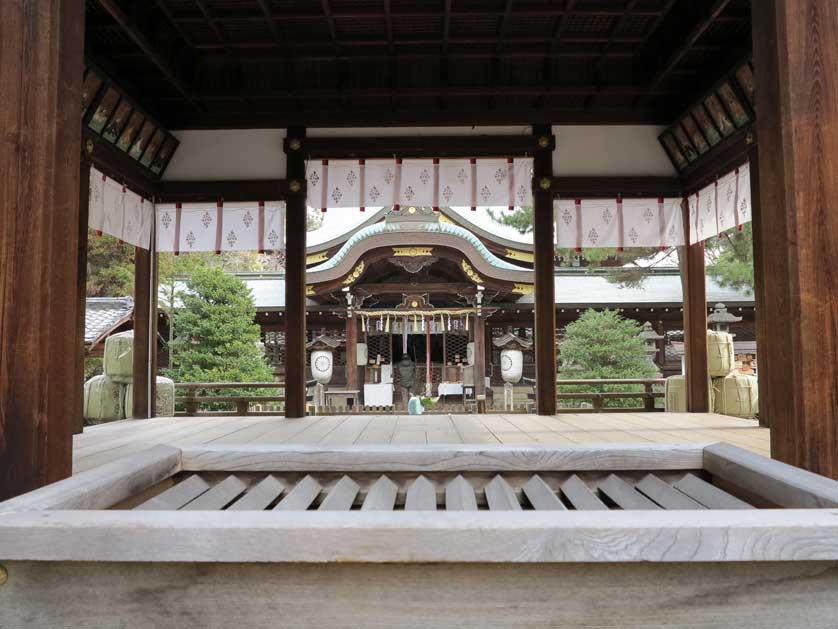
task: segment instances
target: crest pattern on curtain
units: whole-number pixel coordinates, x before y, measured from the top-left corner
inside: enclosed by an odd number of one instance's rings
[[[505,206],[509,208],[532,204],[531,178],[532,174],[532,158],[454,159],[395,159],[343,160],[309,160],[306,165],[308,205],[325,211],[329,208],[357,208],[392,206],[396,209],[404,205],[427,206],[437,210],[441,206],[468,206],[475,210],[477,206]]]
[[[554,201],[557,246],[564,248],[572,248],[578,250],[585,248],[612,248],[623,249],[629,247],[667,247],[684,245],[681,198],[625,199],[609,199],[564,199]]]
[[[88,226],[99,234],[106,233],[132,245],[146,249],[150,249],[153,216],[154,214],[152,202],[135,193],[91,166],[90,174],[89,211]]]
[[[264,251],[276,251],[285,249],[285,202],[271,202],[160,204],[156,205],[157,227],[157,251],[179,253],[183,252]]]
[[[690,231],[690,245],[716,236],[731,228],[739,228],[752,219],[752,214],[749,163],[725,175],[688,198]]]

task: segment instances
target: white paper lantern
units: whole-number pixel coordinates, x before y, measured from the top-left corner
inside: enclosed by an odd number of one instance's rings
[[[502,377],[504,381],[513,384],[517,383],[521,380],[523,371],[523,355],[521,350],[509,349],[503,349],[500,354],[501,370]]]
[[[325,384],[329,383],[333,374],[333,356],[332,351],[328,350],[311,351],[311,370],[312,376],[318,383]]]
[[[357,366],[363,366],[367,365],[368,359],[368,347],[366,343],[358,343],[356,347],[357,351],[356,356],[357,360],[356,362]]]

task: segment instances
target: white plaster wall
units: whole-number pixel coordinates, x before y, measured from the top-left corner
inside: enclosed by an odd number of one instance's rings
[[[553,155],[553,176],[676,176],[676,172],[657,139],[664,127],[649,125],[598,126],[594,125],[566,126],[553,126],[556,143],[556,149]]]
[[[283,149],[283,140],[286,134],[286,129],[249,129],[245,130],[183,130],[172,132],[181,142],[164,174],[163,180],[224,180],[277,179],[286,178],[286,158]]]

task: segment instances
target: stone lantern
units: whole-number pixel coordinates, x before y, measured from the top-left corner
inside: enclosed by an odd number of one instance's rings
[[[708,316],[707,321],[708,323],[714,330],[722,332],[729,333],[729,327],[731,323],[737,323],[742,321],[742,317],[738,317],[729,313],[726,307],[723,303],[717,303],[714,308],[712,313]]]
[[[654,331],[651,322],[647,321],[643,324],[641,332],[637,335],[644,343],[644,348],[650,363],[656,367],[655,358],[658,352],[658,347],[657,342],[665,338],[663,335],[661,335]]]

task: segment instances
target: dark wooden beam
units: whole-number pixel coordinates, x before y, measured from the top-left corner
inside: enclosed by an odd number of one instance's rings
[[[305,141],[305,128],[290,127],[287,131],[285,149],[287,157],[286,175],[288,180],[301,183],[300,191],[286,198],[286,229],[285,322],[286,326],[285,413],[286,418],[300,418],[306,415],[306,390],[305,386],[307,369],[305,362],[306,324],[306,235],[305,156],[300,148],[294,148]]]
[[[760,414],[771,427],[771,455],[778,460],[838,479],[838,273],[838,213],[831,210],[838,195],[838,38],[838,5],[834,2],[765,0],[752,4],[755,79],[759,87],[756,95],[760,215],[755,224],[760,252],[755,273],[763,293],[762,336],[769,341],[759,349]]]
[[[287,180],[281,179],[275,180],[242,180],[220,181],[162,181],[157,184],[155,190],[155,196],[159,202],[172,203],[189,203],[215,201],[219,200],[233,202],[268,201],[284,200],[290,192]]]
[[[278,44],[282,44],[282,39],[280,35],[275,21],[273,17],[271,7],[268,0],[256,0],[264,16],[268,28],[274,40]]]
[[[229,47],[235,50],[273,49],[277,46],[275,42],[261,40],[246,42],[230,42],[226,45],[218,43],[199,43],[195,45],[195,50],[215,50]],[[497,36],[461,36],[459,37],[450,37],[448,41],[449,45],[471,46],[478,45],[494,46],[497,42]],[[560,41],[564,44],[603,44],[609,42],[609,37],[605,35],[575,35],[561,37]],[[442,42],[441,37],[413,37],[394,40],[394,46],[439,46]],[[554,42],[554,38],[541,36],[531,36],[529,37],[510,37],[505,40],[506,44],[530,45],[547,44]],[[386,38],[359,38],[351,40],[352,46],[371,47],[379,47],[386,48],[387,44]],[[289,47],[310,49],[319,48],[333,48],[332,42],[316,41],[301,42],[286,42]],[[646,39],[636,36],[621,36],[614,39],[614,43],[631,44],[642,44]],[[335,52],[339,57],[341,53],[340,41],[338,42],[338,48]]]
[[[464,157],[532,155],[538,147],[537,139],[533,136],[517,135],[492,135],[488,136],[359,137],[306,138],[302,143],[301,152],[308,158],[346,159],[357,158],[384,158],[396,155],[400,157]],[[553,136],[548,131],[549,145],[553,147]],[[290,138],[285,140],[286,148]]]
[[[157,316],[151,316],[153,288],[152,283],[154,275],[153,264],[154,253],[146,249],[135,247],[134,274],[133,371],[132,416],[136,419],[146,419],[154,416],[154,390],[157,378],[150,378],[150,366],[153,360],[153,354],[155,345]]]
[[[86,151],[89,151],[90,162],[98,169],[109,177],[129,187],[136,192],[150,199],[154,194],[159,182],[150,170],[144,168],[135,160],[85,127],[82,131],[82,140]]]
[[[294,123],[311,127],[406,126],[489,125],[520,125],[522,119],[528,119],[547,124],[644,124],[667,125],[673,121],[672,110],[644,105],[635,109],[628,107],[602,107],[584,111],[578,108],[562,107],[517,109],[496,107],[493,111],[473,105],[445,109],[410,109],[403,107],[393,111],[389,109],[356,107],[349,111],[326,106],[317,106],[306,100],[304,109],[299,109],[296,102],[281,108],[266,104],[263,109],[245,108],[192,115],[176,104],[167,105],[167,123],[174,129],[235,129],[274,128],[279,125]]]
[[[200,106],[194,97],[190,88],[177,74],[173,67],[159,52],[159,48],[151,42],[149,38],[132,24],[130,19],[122,9],[116,0],[98,0],[99,4],[107,11],[120,26],[126,34],[143,52],[147,57],[186,100],[200,110]]]
[[[346,319],[345,331],[346,337],[346,388],[349,390],[359,390],[359,368],[357,364],[357,346],[359,341],[358,334],[358,322],[356,316],[351,316]]]
[[[682,280],[687,406],[689,412],[710,412],[708,361],[707,348],[707,318],[705,252],[704,242],[689,245],[690,226],[688,204],[685,199],[682,203],[685,240],[687,244],[679,250]]]
[[[481,308],[479,314],[474,317],[473,341],[474,343],[474,363],[473,367],[475,394],[478,412],[485,412],[486,406],[486,386],[485,382],[486,370],[486,321],[487,313]]]
[[[76,366],[75,381],[78,385],[73,398],[73,408],[74,434],[82,433],[84,425],[84,393],[82,384],[85,379],[85,371],[86,345],[85,341],[86,315],[87,264],[88,242],[90,161],[87,152],[83,150],[81,154],[79,176],[79,198],[78,247],[76,269],[77,286],[76,311],[76,347],[75,362]]]
[[[549,186],[543,188],[540,180],[552,178],[552,139],[546,147],[537,149],[534,153],[534,184],[533,188],[535,307],[536,410],[539,415],[555,415],[556,409],[557,353],[555,343],[556,321],[555,307],[553,198]],[[533,136],[537,147],[539,138],[552,138],[550,125],[533,125]]]
[[[156,4],[168,21],[188,46],[192,47],[194,43],[191,37],[186,32],[178,21],[165,0],[155,0]]]
[[[0,299],[0,502],[72,475],[72,436],[77,420],[73,415],[79,390],[78,371],[78,263],[80,143],[81,100],[84,36],[84,2],[76,1],[43,0],[37,3],[0,2],[0,116],[4,133],[0,148]]]
[[[747,162],[749,153],[756,140],[752,127],[748,126],[738,131],[723,141],[680,173],[680,179],[686,195],[691,195],[738,167]]]
[[[586,177],[575,176],[571,177],[553,177],[551,191],[556,198],[586,198],[590,199],[601,198],[615,199],[618,195],[627,198],[681,197],[683,193],[681,181],[676,177],[640,176]]]
[[[669,56],[652,78],[650,82],[650,89],[655,90],[667,77],[680,62],[690,49],[704,34],[718,16],[729,4],[730,0],[715,0],[707,12],[695,25],[689,33]]]
[[[769,228],[764,221],[761,203],[759,164],[759,149],[755,142],[749,152],[749,165],[752,215],[752,236],[754,279],[755,321],[757,346],[761,353],[766,352],[770,353],[772,344],[777,341],[768,336],[770,327],[766,325],[766,315],[768,311],[766,304],[766,284],[768,280],[760,270],[764,268],[766,251],[763,243],[767,237],[763,236],[764,230]],[[760,412],[759,421],[762,426],[770,427],[769,418],[764,412]]]
[[[334,18],[332,15],[329,0],[321,0],[321,4],[324,15],[326,19],[331,40],[333,46],[336,54],[340,54],[340,46],[338,40]]]

